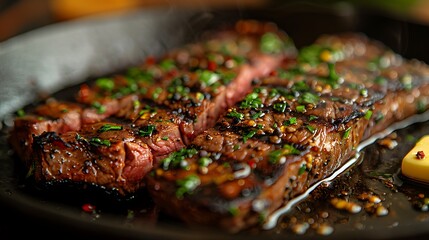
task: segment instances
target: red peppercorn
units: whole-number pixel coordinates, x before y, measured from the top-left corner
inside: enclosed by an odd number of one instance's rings
[[[251,166],[249,167],[253,169],[256,168],[257,165],[255,160],[252,159],[248,161],[248,165]]]
[[[207,69],[211,71],[215,71],[217,67],[217,64],[213,61],[208,61],[207,68]]]
[[[96,207],[94,205],[87,203],[82,205],[82,210],[85,212],[89,213],[93,213],[95,211]]]
[[[425,153],[422,151],[418,151],[416,154],[417,159],[423,159],[425,157]]]

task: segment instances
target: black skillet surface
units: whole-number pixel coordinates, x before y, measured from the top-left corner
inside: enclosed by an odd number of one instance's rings
[[[377,13],[369,12],[343,5],[330,8],[308,5],[289,5],[254,9],[211,10],[201,9],[194,11],[169,8],[154,9],[88,19],[53,25],[13,38],[0,44],[0,113],[2,117],[0,143],[0,239],[20,239],[28,235],[32,237],[71,239],[79,238],[130,239],[309,239],[317,238],[350,239],[384,239],[427,238],[429,234],[429,214],[425,212],[424,195],[429,197],[429,188],[404,181],[398,173],[401,159],[421,135],[429,134],[429,122],[419,123],[398,131],[395,140],[400,144],[392,150],[375,143],[363,151],[363,162],[326,185],[320,186],[307,198],[285,215],[277,226],[270,230],[253,229],[242,233],[231,235],[212,229],[186,227],[179,222],[158,212],[144,190],[133,198],[117,201],[112,197],[93,190],[79,191],[73,188],[42,189],[34,187],[29,180],[25,180],[25,173],[7,144],[5,139],[14,111],[34,102],[42,95],[53,93],[60,98],[70,98],[75,85],[95,77],[119,71],[138,62],[146,56],[159,54],[194,38],[204,29],[240,18],[251,18],[274,21],[291,35],[298,47],[308,44],[321,34],[348,31],[359,31],[383,42],[405,57],[428,61],[428,46],[421,44],[428,40],[427,27]],[[376,216],[366,200],[362,198],[362,193],[369,193],[380,197],[381,203],[388,211],[387,216]],[[347,199],[363,208],[358,214],[337,209],[330,204],[330,199],[335,198]],[[309,228],[304,235],[295,234],[292,223],[309,223]],[[326,236],[318,232],[323,224],[332,228],[333,232]],[[96,205],[96,210],[89,213],[82,210],[84,204]]]

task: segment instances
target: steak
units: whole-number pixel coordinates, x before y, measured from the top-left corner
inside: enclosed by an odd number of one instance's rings
[[[114,75],[100,78],[81,85],[76,95],[76,102],[47,101],[25,115],[17,117],[9,138],[11,145],[39,183],[83,183],[128,196],[145,187],[157,205],[163,211],[192,225],[211,225],[235,232],[256,226],[277,209],[338,169],[354,155],[360,142],[398,121],[427,110],[429,105],[429,67],[418,61],[404,59],[380,43],[358,34],[325,35],[297,52],[290,38],[271,23],[244,20],[236,23],[235,27],[206,32],[198,42],[188,44],[159,57],[149,57],[141,64]]]
[[[80,182],[97,185],[108,190],[116,191],[121,195],[131,194],[144,185],[143,177],[151,166],[170,154],[183,148],[188,144],[200,133],[213,126],[220,115],[251,91],[252,82],[259,78],[267,75],[284,61],[295,57],[296,50],[289,37],[273,24],[253,21],[240,21],[234,26],[206,33],[198,42],[188,44],[157,58],[150,56],[141,64],[114,75],[99,78],[81,85],[76,95],[76,102],[70,103],[58,100],[42,103],[34,110],[25,115],[17,117],[9,138],[12,146],[30,170],[34,169],[34,176],[37,182]],[[118,136],[97,132],[101,125],[122,126]],[[94,147],[90,140],[94,138],[111,143],[111,146]],[[85,164],[89,164],[93,166],[90,172]],[[76,136],[83,138],[76,141]],[[95,157],[102,154],[99,160]]]
[[[293,198],[307,190],[310,186],[333,173],[354,155],[360,142],[396,122],[426,110],[429,102],[429,68],[420,62],[405,60],[379,43],[356,33],[331,36],[323,36],[312,45],[301,49],[295,63],[282,66],[260,80],[243,100],[227,110],[214,127],[197,136],[189,146],[162,160],[146,178],[148,190],[156,203],[163,211],[192,225],[217,226],[231,232],[235,232],[252,227],[264,222],[265,218]]]

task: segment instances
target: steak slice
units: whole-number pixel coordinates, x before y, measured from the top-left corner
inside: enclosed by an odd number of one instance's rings
[[[239,103],[227,111],[214,127],[197,136],[190,146],[165,158],[146,178],[149,192],[162,210],[192,225],[205,225],[216,226],[234,232],[250,228],[264,222],[265,217],[318,181],[330,175],[352,157],[361,141],[397,121],[428,109],[429,92],[420,90],[429,88],[428,67],[420,63],[403,59],[378,43],[359,35],[340,35],[321,38],[313,45],[300,50],[296,63],[277,69],[270,76],[261,80],[258,86]],[[390,65],[372,66],[373,58],[382,56],[388,58]]]
[[[80,147],[80,142],[72,142],[74,135],[89,135],[99,123],[113,122],[130,131],[134,136],[133,140],[122,140],[113,138],[119,145],[130,146],[137,140],[140,145],[150,150],[150,162],[163,158],[172,152],[179,150],[191,142],[193,138],[204,130],[214,125],[219,116],[230,106],[239,100],[251,90],[251,84],[255,79],[267,75],[285,59],[295,57],[296,50],[288,36],[273,24],[253,21],[239,21],[235,27],[209,33],[199,41],[174,50],[158,59],[150,57],[139,66],[130,68],[123,73],[97,79],[94,84],[82,84],[76,96],[77,104],[70,113],[57,114],[55,109],[50,113],[50,108],[60,108],[49,103],[37,107],[45,110],[32,117],[18,118],[11,132],[11,141],[13,148],[23,156],[28,167],[37,166],[36,179],[40,181],[62,181],[87,182],[107,188],[111,187],[119,190],[121,194],[128,194],[137,189],[134,183],[117,185],[108,182],[113,179],[114,174],[119,175],[117,171],[97,171],[97,177],[89,175],[77,176],[76,171],[81,171],[81,167],[73,170],[67,166],[76,161],[76,166],[81,166],[83,158],[88,155],[94,156],[99,153],[93,149],[87,150]],[[71,150],[67,148],[55,148],[55,154],[45,155],[46,151],[61,141],[71,142],[66,145],[78,148],[72,156],[68,156]],[[67,157],[67,161],[61,160],[52,165],[46,164],[50,156],[60,160]],[[134,171],[140,171],[141,178],[148,170],[141,167]],[[125,160],[115,157],[116,165]],[[44,115],[54,120],[41,119]],[[37,136],[37,147],[32,141]],[[125,161],[126,164],[133,164],[133,161]],[[64,162],[64,169],[58,165]],[[38,158],[31,157],[37,152]],[[56,173],[61,168],[61,174]]]
[[[78,132],[72,131],[66,133],[60,134],[56,132],[45,132],[38,136],[34,136],[33,153],[33,169],[36,182],[47,183],[70,183],[94,185],[94,184],[111,192],[116,191],[123,196],[132,193],[141,188],[143,184],[142,179],[146,173],[150,171],[152,167],[153,158],[149,146],[136,137],[131,129],[127,129],[120,125],[108,122],[101,122],[99,123],[84,125],[82,129]]]
[[[13,130],[8,137],[9,142],[16,152],[22,161],[28,168],[33,163],[32,155],[33,137],[41,134],[44,132],[51,132],[64,133],[70,131],[75,131],[81,129],[81,117],[82,109],[78,104],[65,102],[61,102],[51,99],[45,102],[45,104],[39,105],[33,110],[31,112],[23,113],[14,120],[14,126]]]
[[[295,48],[288,36],[274,25],[268,23],[252,21],[239,21],[233,29],[229,29],[208,33],[199,41],[174,50],[164,56],[157,59],[150,57],[141,65],[130,69],[124,73],[115,75],[111,77],[98,79],[92,86],[83,85],[78,95],[78,102],[94,106],[102,105],[106,110],[103,116],[111,114],[111,109],[118,109],[118,103],[117,98],[130,94],[137,94],[139,98],[152,101],[156,104],[167,107],[178,118],[183,140],[186,144],[190,143],[194,137],[206,129],[213,126],[220,115],[229,107],[233,105],[251,91],[252,81],[267,75],[286,59],[295,57]],[[89,119],[86,123],[98,118],[92,117],[96,110],[94,109],[86,115]]]

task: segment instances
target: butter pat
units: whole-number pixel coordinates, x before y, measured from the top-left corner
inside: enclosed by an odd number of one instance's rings
[[[416,144],[413,149],[407,153],[402,162],[401,171],[404,176],[417,181],[422,182],[429,183],[429,135],[428,135],[421,138]]]

